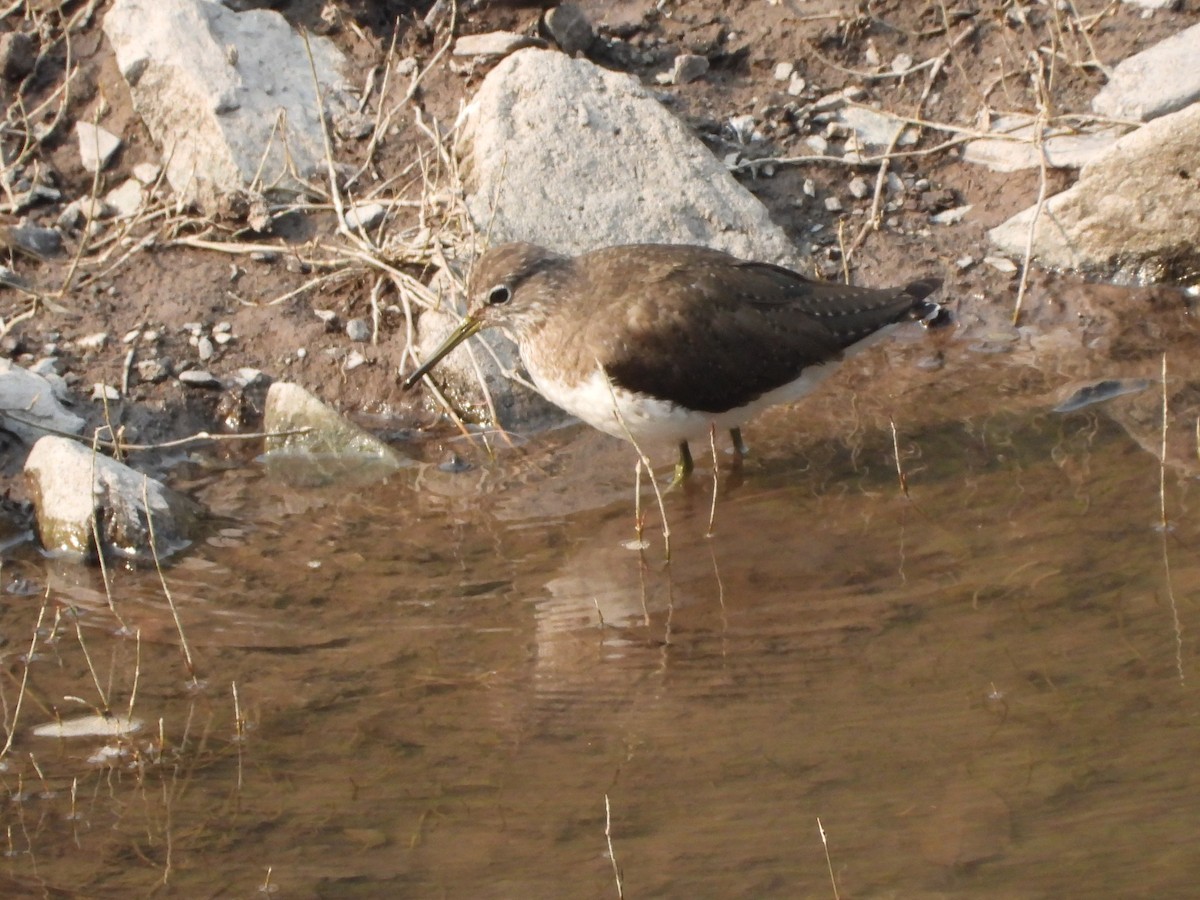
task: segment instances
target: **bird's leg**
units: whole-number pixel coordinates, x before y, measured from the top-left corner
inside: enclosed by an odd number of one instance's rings
[[[739,464],[749,452],[749,448],[744,442],[740,429],[735,427],[729,430],[732,441],[733,449],[737,461]]]
[[[692,472],[694,468],[693,460],[687,442],[680,442],[679,447],[679,459],[675,467],[674,474],[669,487],[672,488],[682,483]]]

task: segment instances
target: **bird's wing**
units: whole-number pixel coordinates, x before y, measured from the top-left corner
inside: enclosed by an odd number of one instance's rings
[[[694,255],[684,262],[664,260],[644,272],[630,273],[629,283],[640,285],[626,310],[624,333],[607,335],[607,373],[616,385],[631,391],[650,394],[699,411],[718,413],[737,407],[798,378],[806,368],[839,358],[841,351],[888,324],[906,317],[918,299],[904,290],[871,290],[810,281],[790,270],[768,264],[741,262],[716,252]]]

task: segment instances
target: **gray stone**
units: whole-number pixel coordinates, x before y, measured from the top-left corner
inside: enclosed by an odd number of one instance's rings
[[[575,3],[565,3],[548,11],[544,17],[545,28],[559,48],[569,56],[586,54],[594,42],[595,36],[593,29],[585,14]]]
[[[201,362],[206,362],[212,359],[215,353],[215,347],[211,338],[202,335],[197,342],[197,355]]]
[[[257,177],[265,190],[304,191],[304,185],[290,174],[293,165],[302,180],[325,172],[325,155],[321,113],[305,43],[277,11],[258,9],[238,14],[207,0],[115,0],[105,18],[104,30],[115,51],[119,69],[129,84],[134,106],[167,160],[167,178],[176,192],[209,207],[222,194],[249,187]],[[352,105],[343,75],[344,59],[328,38],[313,36],[309,41],[326,112],[333,117]]]
[[[1141,8],[1145,10],[1172,10],[1177,8],[1181,5],[1181,0],[1122,0],[1124,3]]]
[[[371,327],[368,322],[360,318],[352,318],[346,324],[346,333],[350,340],[357,342],[364,342],[370,339],[371,335]]]
[[[345,418],[298,385],[287,382],[276,382],[268,389],[264,414],[264,429],[267,433],[265,458],[268,464],[279,467],[288,477],[311,483],[354,478],[357,482],[378,480],[411,463],[391,447]]]
[[[772,77],[777,81],[790,81],[794,71],[794,64],[791,62],[778,62],[773,69]]]
[[[170,369],[163,357],[139,361],[137,365],[139,380],[150,383],[160,383],[170,376]]]
[[[570,254],[614,244],[641,242],[704,244],[748,258],[797,265],[800,258],[782,229],[773,223],[766,208],[731,176],[722,163],[635,79],[556,52],[524,50],[502,61],[484,80],[465,113],[460,151],[469,180],[468,207],[477,226],[494,243],[524,239]],[[562,413],[512,384],[502,373],[515,367],[515,347],[495,332],[476,338],[497,349],[501,362],[497,366],[486,352],[474,352],[505,428],[526,427],[564,419]],[[444,360],[434,372],[437,380],[465,410],[485,410],[470,352],[461,349]],[[427,356],[459,319],[453,312],[461,303],[443,277],[432,284],[444,301],[441,310],[423,312],[419,324],[419,353]]]
[[[856,199],[865,199],[871,192],[871,188],[863,178],[859,177],[855,177],[848,183],[848,189],[851,195]]]
[[[1181,109],[1200,98],[1200,24],[1190,27],[1121,62],[1113,69],[1108,84],[1093,98],[1092,107],[1095,112],[1110,117],[1146,121]]]
[[[345,211],[345,225],[352,230],[371,229],[378,225],[383,219],[386,213],[386,209],[382,203],[366,203],[355,205]]]
[[[8,229],[8,237],[13,247],[39,259],[46,260],[56,258],[62,254],[62,238],[59,232],[54,229],[31,225],[20,225]]]
[[[65,409],[57,398],[58,394],[50,380],[42,374],[35,374],[20,367],[8,359],[0,358],[0,427],[10,432],[26,443],[32,443],[50,431],[72,434],[81,433],[86,420]]]
[[[1035,143],[1035,125],[1032,116],[1003,116],[991,125],[990,132],[1009,135],[1020,140],[991,139],[985,138],[972,141],[964,147],[962,159],[967,162],[984,165],[994,171],[1007,172],[1040,167],[1041,155]],[[1121,137],[1121,132],[1112,128],[1075,133],[1064,127],[1050,127],[1043,131],[1042,139],[1047,165],[1053,168],[1077,168],[1103,155]]]
[[[709,62],[706,57],[693,54],[680,54],[674,58],[671,74],[671,83],[677,85],[689,83],[703,76],[709,69]]]
[[[106,129],[82,120],[76,122],[75,129],[79,144],[81,162],[86,171],[93,173],[105,170],[121,145],[120,139]]]
[[[180,372],[177,377],[180,382],[186,386],[201,389],[218,389],[222,387],[220,380],[207,371],[200,369],[192,369],[186,371]]]
[[[17,31],[8,31],[0,35],[0,72],[6,80],[19,81],[32,71],[36,57],[33,39],[28,33]]]
[[[457,39],[452,52],[456,56],[504,57],[524,48],[545,46],[544,42],[536,38],[514,32],[496,31],[483,34],[465,35]]]
[[[155,549],[160,560],[188,545],[197,528],[198,506],[154,480],[71,439],[49,435],[38,440],[25,463],[25,472],[30,484],[42,545],[50,552],[84,559],[94,556],[93,521],[99,532],[105,553],[141,561],[153,560],[148,523],[153,522]]]
[[[1200,103],[1157,119],[1120,139],[1104,157],[1083,167],[1076,185],[1044,202],[1034,235],[1033,254],[1043,265],[1141,277],[1154,276],[1157,269],[1197,266],[1196,249],[1200,244],[1200,205],[1197,201],[1196,174],[1200,166]],[[1029,228],[1037,207],[1030,207],[988,232],[993,244],[1006,254],[1023,256]]]

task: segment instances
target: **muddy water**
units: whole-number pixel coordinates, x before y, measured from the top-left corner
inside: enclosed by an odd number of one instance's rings
[[[62,889],[86,895],[146,894],[163,884],[176,896],[618,897],[611,848],[627,897],[834,897],[831,872],[841,897],[1189,895],[1200,877],[1194,838],[1200,802],[1194,755],[1200,736],[1196,425],[1189,374],[1169,357],[1167,466],[1161,469],[1161,357],[1091,358],[1034,368],[1029,335],[975,333],[956,338],[937,360],[917,341],[898,339],[797,408],[770,413],[747,431],[755,452],[738,475],[723,458],[712,536],[710,464],[687,490],[666,496],[670,562],[649,493],[645,549],[633,548],[632,456],[625,445],[578,427],[535,437],[516,447],[455,445],[474,467],[461,473],[438,469],[443,446],[423,448],[428,461],[379,486],[295,486],[255,465],[189,472],[183,484],[222,517],[209,540],[165,573],[197,674],[193,684],[167,597],[155,572],[111,572],[111,605],[97,573],[41,560],[26,547],[10,550],[3,572],[4,714],[15,738],[3,761],[6,896]],[[33,728],[105,707],[143,723],[124,738],[37,736]],[[1079,384],[1112,377],[1150,379],[1149,388],[1067,414],[1050,411]]]

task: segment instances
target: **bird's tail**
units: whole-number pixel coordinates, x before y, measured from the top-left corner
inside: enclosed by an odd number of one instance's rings
[[[949,311],[940,304],[927,298],[941,288],[943,283],[940,278],[930,277],[911,282],[904,289],[904,293],[913,298],[914,302],[910,313],[913,318],[921,322],[925,327],[939,327],[949,323],[951,318]]]

